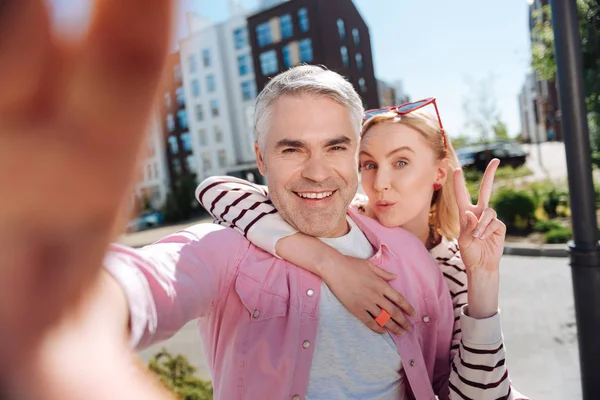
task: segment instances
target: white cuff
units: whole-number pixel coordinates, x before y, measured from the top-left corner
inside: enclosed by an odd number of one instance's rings
[[[502,341],[502,329],[500,311],[498,308],[497,313],[490,317],[482,319],[477,319],[467,316],[468,305],[464,305],[461,310],[461,324],[462,338],[463,342],[475,345],[495,345]]]
[[[288,223],[279,216],[279,214],[271,214],[265,216],[248,230],[247,236],[248,240],[258,247],[268,252],[278,258],[281,258],[276,252],[275,246],[278,241],[288,236],[290,236],[298,232]]]

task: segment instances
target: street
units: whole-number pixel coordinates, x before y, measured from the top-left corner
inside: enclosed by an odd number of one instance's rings
[[[533,180],[541,180],[548,178],[555,180],[559,180],[566,179],[567,175],[567,166],[565,148],[564,143],[560,142],[545,142],[547,143],[525,145],[523,146],[529,153],[526,165],[533,173]]]
[[[557,400],[581,398],[580,378],[570,270],[567,258],[534,258],[505,256],[502,261],[501,306],[506,349],[508,354],[507,363],[514,386],[522,393],[534,399]],[[167,342],[152,347],[140,353],[140,357],[146,362],[164,346],[174,354],[180,353],[186,355],[192,364],[198,368],[198,376],[208,378],[199,337],[195,323],[189,323],[180,332]]]

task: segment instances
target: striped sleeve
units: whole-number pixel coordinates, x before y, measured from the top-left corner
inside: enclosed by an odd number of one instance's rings
[[[506,363],[506,351],[504,347],[501,322],[500,312],[487,319],[478,319],[470,318],[467,314],[467,278],[466,269],[461,257],[457,242],[444,240],[439,245],[431,251],[440,266],[450,292],[454,308],[454,325],[451,352],[451,372],[449,380],[450,396],[452,400],[458,399],[462,400],[501,399],[511,400],[528,399],[513,388],[510,380]]]
[[[266,186],[256,185],[244,180],[229,176],[214,176],[204,180],[196,189],[196,198],[213,218],[215,223],[235,229],[242,234],[255,245],[276,256],[275,247],[278,240],[297,232],[292,226],[282,219],[269,198]]]

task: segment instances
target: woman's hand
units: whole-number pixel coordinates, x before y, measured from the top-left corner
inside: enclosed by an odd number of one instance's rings
[[[461,256],[467,270],[468,284],[468,315],[475,318],[486,318],[495,314],[498,309],[499,281],[499,264],[503,253],[506,227],[497,217],[495,210],[489,207],[495,172],[500,162],[497,158],[489,163],[481,182],[477,205],[472,205],[465,183],[461,169],[456,169],[453,176],[454,186],[460,221],[460,234],[458,240]]]

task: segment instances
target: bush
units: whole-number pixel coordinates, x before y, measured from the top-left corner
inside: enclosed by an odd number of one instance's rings
[[[572,238],[572,232],[570,229],[562,227],[560,228],[548,231],[545,235],[545,239],[547,243],[552,244],[556,244],[565,243]]]
[[[158,376],[164,385],[182,400],[213,400],[213,390],[212,385],[209,381],[204,381],[194,376],[196,369],[190,365],[186,357],[182,355],[173,356],[163,348],[160,352],[155,355],[150,361],[148,366],[150,370]]]
[[[499,191],[492,201],[492,206],[496,211],[499,217],[506,225],[508,230],[514,230],[521,231],[528,230],[531,226],[535,219],[536,204],[532,196],[529,192],[521,190],[515,190],[506,188]]]
[[[550,220],[546,220],[548,221],[537,221],[534,226],[534,231],[543,233],[564,228],[564,226],[560,223],[556,221]]]
[[[498,168],[495,175],[496,180],[503,180],[520,178],[528,176],[534,174],[529,168],[525,166],[521,166],[517,168],[513,168],[509,166],[504,166]]]
[[[197,186],[196,176],[192,174],[192,175],[183,176],[174,186],[173,190],[168,195],[163,210],[165,222],[172,223],[188,220],[201,212],[201,208],[199,204],[195,199],[195,190]]]

